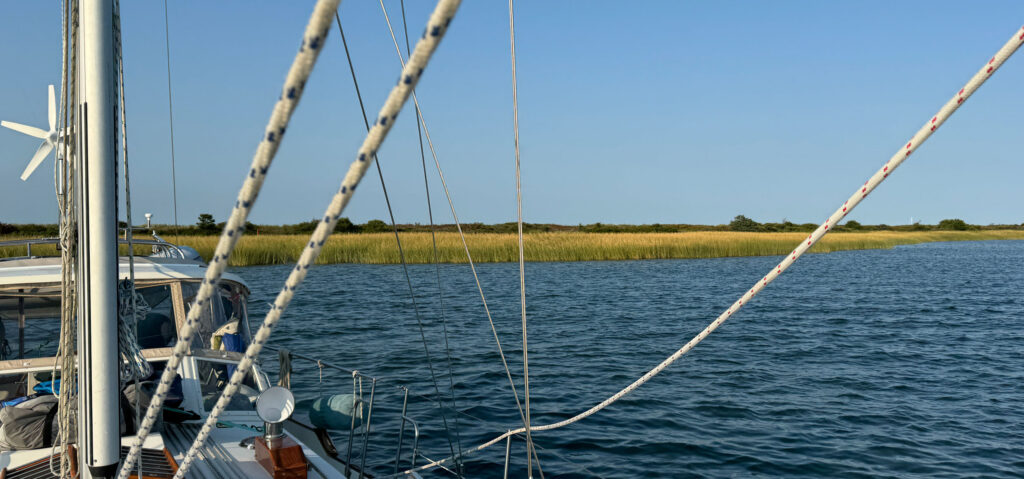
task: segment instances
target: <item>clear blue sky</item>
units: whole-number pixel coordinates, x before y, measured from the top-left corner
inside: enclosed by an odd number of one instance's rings
[[[899,147],[1024,23],[1024,1],[734,1],[641,2],[517,1],[517,45],[525,217],[528,222],[581,223],[724,223],[740,213],[761,221],[820,222]],[[222,221],[229,212],[314,2],[176,1],[169,5],[180,221],[189,224],[205,211]],[[462,221],[513,221],[515,210],[507,7],[502,1],[466,1],[417,90]],[[906,224],[911,217],[929,223],[955,216],[979,224],[1023,222],[1024,135],[1020,116],[1024,108],[1024,52],[1019,52],[952,119],[849,218],[866,223]],[[365,135],[337,31],[333,31],[251,218],[255,223],[292,223],[320,216]],[[123,12],[134,212],[153,212],[158,223],[171,222],[163,2],[124,2]],[[59,83],[60,20],[57,1],[4,2],[0,25],[0,118],[44,126],[46,84]],[[371,0],[346,1],[340,9],[368,109],[376,113],[398,74],[399,66],[379,6]],[[0,132],[0,222],[54,222],[51,161],[24,184],[17,178],[39,142],[5,129]],[[398,222],[427,222],[414,116],[406,109],[380,154]],[[358,222],[387,216],[376,174],[369,175],[345,214]],[[410,32],[420,34],[433,2],[407,0]],[[437,222],[451,222],[434,169],[429,170]],[[393,21],[400,18],[397,1],[388,1]]]

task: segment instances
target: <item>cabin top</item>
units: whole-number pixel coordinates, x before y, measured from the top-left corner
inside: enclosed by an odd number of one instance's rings
[[[32,257],[34,258],[15,259],[0,262],[0,290],[57,285],[61,284],[61,259],[57,257]],[[134,260],[135,278],[137,282],[144,282],[164,280],[203,280],[208,265],[200,261],[161,257],[136,256]],[[129,279],[129,259],[121,256],[119,267],[119,279]],[[242,278],[230,273],[223,273],[223,279],[239,284],[248,291],[248,287]]]
[[[62,263],[60,257],[35,255],[31,245],[52,245],[55,239],[0,241],[0,247],[24,247],[25,256],[0,259],[0,360],[39,358],[56,356],[61,323],[61,295]],[[144,316],[137,319],[137,341],[141,348],[159,348],[174,345],[178,331],[186,321],[208,267],[192,248],[176,246],[162,241],[144,240],[135,243],[153,246],[152,256],[134,256],[134,271],[137,305]],[[198,312],[193,347],[215,349],[227,344],[229,350],[244,347],[250,338],[247,320],[247,301],[249,290],[243,279],[234,274],[224,274],[210,301]],[[128,279],[130,274],[129,258],[122,256],[119,260],[118,280]]]
[[[33,246],[40,247],[50,246],[59,248],[59,238],[45,238],[27,239],[0,241],[0,248],[24,248],[25,256],[0,258],[0,291],[13,289],[34,288],[57,285],[61,284],[61,258],[54,256],[38,256],[33,254]],[[134,246],[151,247],[153,255],[135,255],[134,260],[135,281],[144,283],[148,282],[172,280],[200,280],[204,278],[207,266],[195,250],[186,246],[180,246],[169,243],[154,235],[154,239],[141,238],[133,240]],[[123,255],[119,260],[119,279],[128,279],[130,274],[129,259]],[[222,279],[239,284],[248,294],[249,290],[243,279],[236,275],[225,273]],[[117,241],[122,246],[127,246],[127,240],[122,238]]]

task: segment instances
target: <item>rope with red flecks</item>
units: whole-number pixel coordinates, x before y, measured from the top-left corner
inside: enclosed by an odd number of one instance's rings
[[[842,219],[847,215],[904,161],[978,89],[1024,42],[1024,26],[967,82],[962,89],[895,154],[822,224],[775,267],[731,306],[697,335],[674,353],[634,382],[595,406],[573,417],[556,423],[532,427],[531,431],[542,431],[556,429],[579,421],[603,409],[643,385],[697,345],[740,309],[822,238]],[[463,455],[481,450],[503,440],[511,435],[524,433],[525,428],[512,430],[474,448],[464,451]],[[408,474],[438,466],[453,459],[445,458],[402,472]]]

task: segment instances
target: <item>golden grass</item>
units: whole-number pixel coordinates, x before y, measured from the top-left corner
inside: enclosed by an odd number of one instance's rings
[[[525,235],[526,261],[579,261],[669,259],[780,255],[790,252],[807,233],[689,232],[685,233],[592,233],[559,232],[555,233],[533,233]],[[813,247],[812,252],[891,248],[895,246],[925,242],[1024,239],[1024,230],[988,230],[984,231],[950,231],[831,233]],[[393,233],[341,234],[332,236],[318,259],[319,264],[345,263],[395,264],[400,262]],[[309,237],[301,235],[247,235],[241,239],[230,261],[232,266],[241,266],[294,263]],[[511,234],[476,233],[466,236],[475,262],[512,262],[518,259],[516,236]],[[430,233],[400,233],[407,262],[412,263],[429,263],[433,261]],[[439,261],[447,263],[465,263],[467,258],[457,233],[437,233]],[[218,239],[214,236],[181,237],[181,244],[193,247],[205,258],[211,257]],[[0,257],[23,255],[24,249],[0,248]],[[35,247],[32,252],[37,255],[56,254],[52,247]]]

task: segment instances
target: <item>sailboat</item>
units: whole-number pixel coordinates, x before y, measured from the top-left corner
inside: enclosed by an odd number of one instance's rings
[[[66,128],[51,121],[46,138],[61,170],[70,172],[75,231],[65,228],[61,239],[27,240],[0,245],[26,247],[25,257],[0,262],[0,308],[18,318],[18,356],[0,363],[0,386],[14,420],[30,418],[33,426],[0,431],[0,445],[12,446],[2,454],[3,477],[46,477],[56,457],[71,463],[64,475],[87,477],[177,477],[187,474],[200,477],[364,477],[365,471],[340,457],[329,437],[292,419],[295,401],[288,389],[273,385],[255,361],[312,265],[444,35],[460,3],[456,0],[440,0],[388,99],[375,119],[347,174],[258,331],[249,330],[245,303],[250,290],[243,280],[226,272],[227,261],[244,225],[331,26],[338,1],[318,1],[293,64],[213,258],[207,264],[183,248],[159,239],[135,240],[129,223],[123,240],[118,238],[116,194],[116,110],[115,1],[82,0],[75,11],[80,15],[76,70],[75,91],[65,102],[61,117],[76,119]],[[710,334],[808,250],[908,157],[1024,42],[1023,28],[891,159],[812,234],[703,331],[656,367],[605,401],[555,424],[530,425],[528,392],[523,426],[465,451],[477,451],[522,433],[555,429],[587,418],[644,384]],[[69,316],[78,320],[77,349],[55,348],[27,326],[57,322],[64,340]],[[61,259],[33,256],[32,245],[60,245]],[[53,407],[55,395],[77,393],[77,414],[68,408]],[[418,471],[450,464],[454,458],[445,458],[395,473],[416,478]],[[66,299],[73,259],[78,312],[70,312]],[[354,395],[347,404],[352,427],[363,414]],[[53,429],[55,417],[59,424],[75,424],[75,441],[68,441],[68,427]],[[154,248],[153,256],[135,257],[135,245]],[[136,330],[126,334],[124,317],[136,318]],[[122,242],[128,246],[128,256],[120,258],[117,247]],[[77,258],[66,256],[76,242],[81,248]],[[76,375],[77,387],[67,386]],[[76,366],[78,375],[65,373]],[[117,339],[131,338],[126,346]]]
[[[45,477],[50,470],[56,428],[55,417],[62,370],[54,371],[56,344],[52,339],[60,332],[61,258],[32,255],[31,250],[58,243],[57,239],[5,241],[1,246],[25,248],[25,256],[0,260],[0,317],[17,320],[18,332],[8,331],[0,340],[9,346],[0,355],[0,400],[5,405],[0,414],[0,466],[8,477]],[[161,429],[149,435],[143,451],[143,475],[149,477],[172,477],[182,454],[188,450],[196,423],[207,414],[222,390],[229,372],[241,358],[240,347],[249,341],[247,314],[248,285],[236,275],[226,274],[220,284],[215,299],[202,315],[198,334],[191,351],[179,367],[173,395],[163,413]],[[133,240],[135,245],[155,249],[155,254],[134,258],[135,291],[146,312],[138,323],[138,344],[143,356],[157,375],[170,357],[177,330],[197,293],[206,265],[187,249],[158,239]],[[283,394],[257,367],[222,418],[208,451],[208,460],[198,462],[194,477],[260,477],[262,469],[253,450],[238,445],[240,441],[260,436],[266,425],[257,406],[262,394]],[[287,432],[281,437],[298,444],[311,471],[322,471],[319,477],[344,477],[344,465],[328,455],[319,442],[306,445]],[[134,414],[126,407],[137,404],[132,383],[116,388],[119,396],[110,411],[122,411],[115,439],[134,432]],[[117,273],[120,279],[129,277],[129,258],[121,256]],[[126,451],[130,435],[115,442],[118,455]],[[84,461],[75,455],[72,476]],[[144,389],[152,388],[152,380],[140,383]],[[291,398],[275,398],[287,404]],[[316,435],[304,434],[307,441]]]
[[[0,242],[0,247],[22,248],[25,254],[0,260],[0,318],[17,322],[18,331],[0,331],[0,478],[83,477],[130,477],[169,478],[185,474],[182,463],[189,462],[188,478],[292,477],[352,478],[367,477],[360,468],[343,460],[327,434],[292,417],[296,402],[289,389],[273,384],[257,365],[247,367],[236,394],[222,408],[204,445],[192,447],[200,426],[210,416],[234,372],[240,369],[253,337],[248,327],[247,304],[250,289],[240,277],[224,272],[212,284],[206,276],[210,268],[194,250],[165,241],[154,233],[152,239],[135,239],[133,224],[120,231],[117,223],[118,93],[122,93],[114,66],[120,67],[118,3],[111,0],[83,0],[64,5],[70,42],[59,112],[53,86],[49,86],[48,131],[5,120],[3,126],[44,140],[21,177],[25,181],[53,152],[59,201],[65,209],[60,237]],[[142,415],[154,395],[162,396],[153,414]],[[40,254],[47,248],[57,247],[60,257]],[[321,12],[333,12],[338,2],[327,2]],[[157,388],[160,378],[169,376],[165,392]],[[150,248],[151,255],[137,255],[137,248]],[[133,466],[121,466],[129,456]]]

